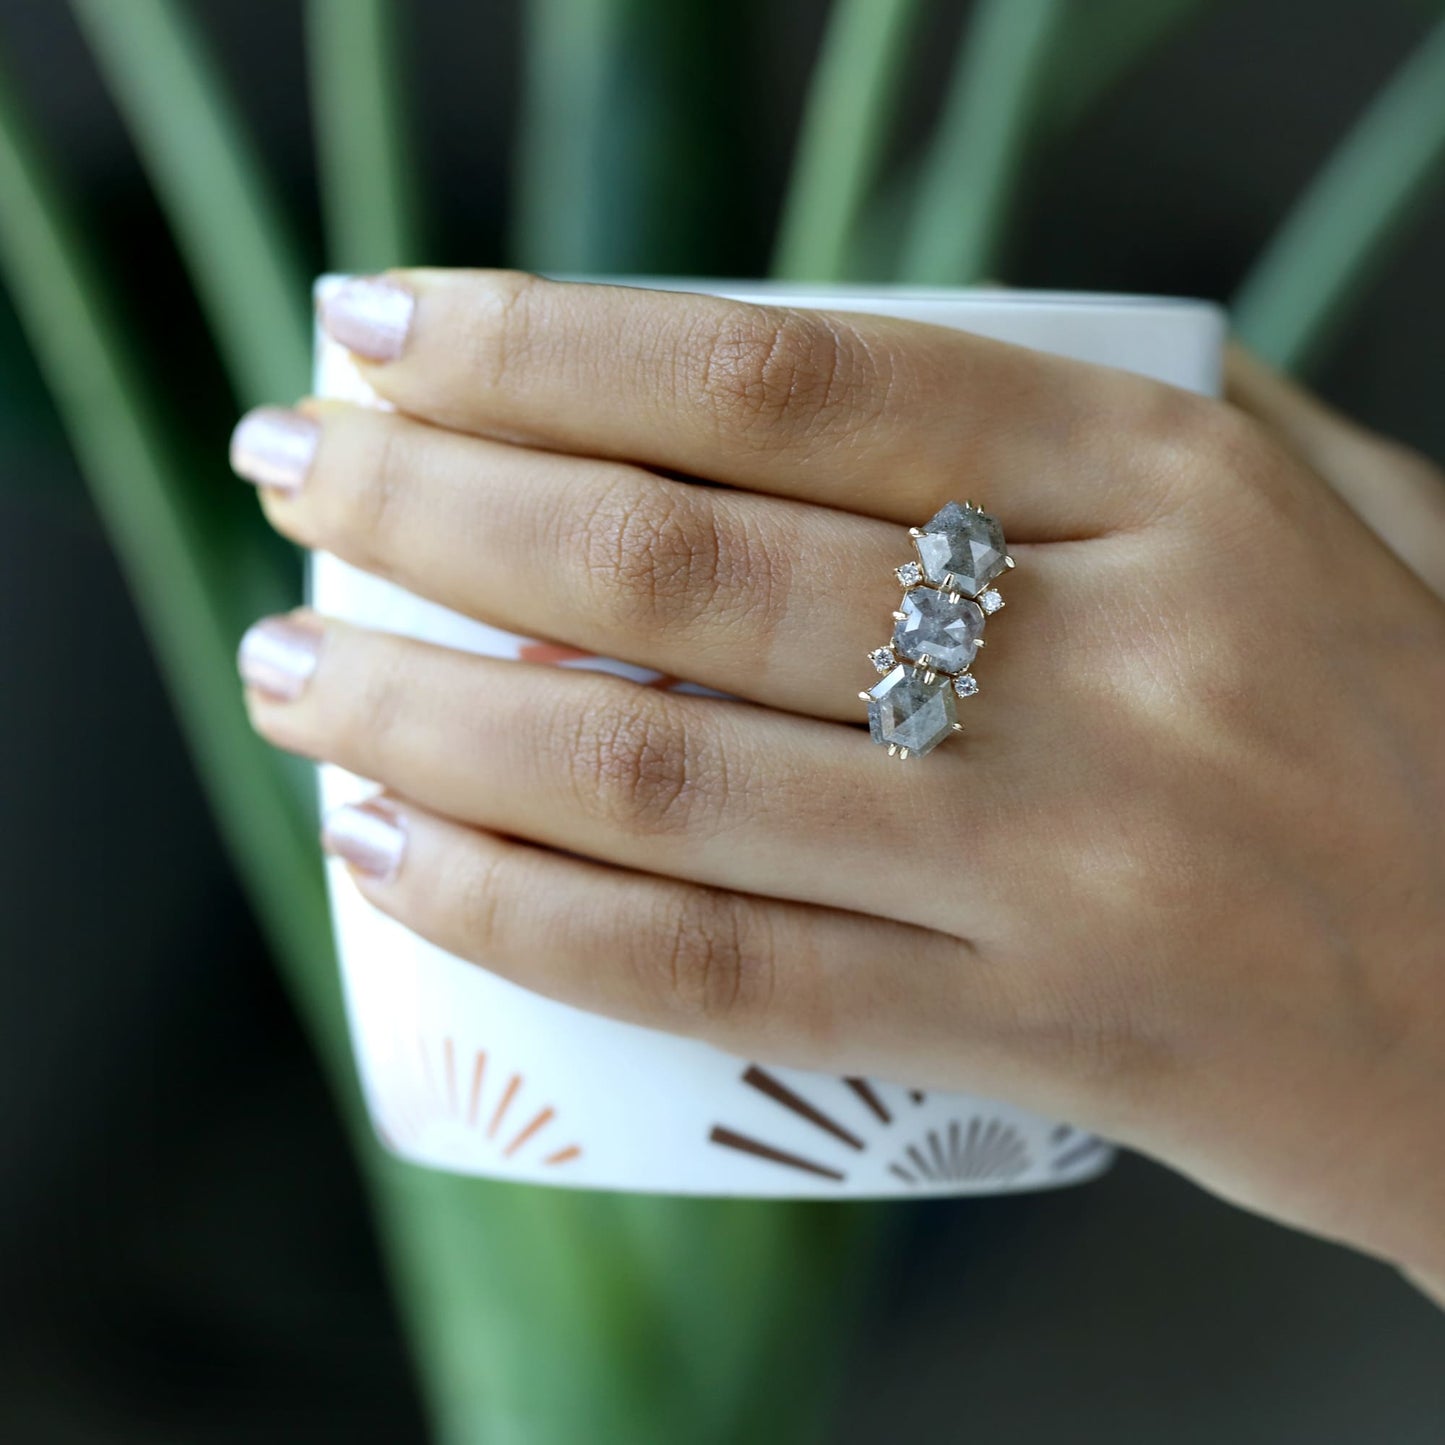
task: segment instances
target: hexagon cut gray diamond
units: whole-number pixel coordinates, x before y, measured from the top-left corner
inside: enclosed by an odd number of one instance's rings
[[[1000,523],[989,514],[950,501],[921,530],[915,541],[926,578],[942,586],[951,574],[959,590],[974,598],[1005,569],[1005,545]]]
[[[947,593],[931,587],[915,587],[904,595],[899,610],[905,615],[896,622],[892,641],[894,650],[899,656],[924,664],[944,673],[955,674],[967,668],[974,658],[985,623],[984,614],[977,603],[961,597],[954,600]]]
[[[955,700],[950,680],[940,675],[930,684],[924,684],[920,670],[901,664],[869,690],[869,722],[871,735],[877,743],[905,748],[914,755],[926,754],[951,733],[956,718]]]

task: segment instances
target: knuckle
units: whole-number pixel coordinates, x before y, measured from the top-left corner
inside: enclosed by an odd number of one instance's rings
[[[1220,479],[1247,478],[1256,475],[1278,455],[1278,448],[1258,421],[1237,407],[1212,399],[1186,394],[1186,401],[1181,406],[1180,436],[1197,463],[1201,463],[1207,475]]]
[[[489,849],[479,856],[469,850],[456,850],[454,865],[439,894],[442,905],[452,917],[452,926],[448,931],[461,940],[467,955],[479,961],[496,961],[506,956],[506,919],[513,894],[507,874],[507,865],[513,854],[504,846]]]
[[[654,993],[660,993],[667,1014],[685,1024],[713,1031],[720,1027],[742,1025],[767,1013],[775,990],[776,964],[762,910],[736,894],[689,889],[665,905],[650,934],[655,943],[648,961],[654,973]]]
[[[387,572],[397,504],[406,492],[405,481],[408,468],[412,463],[409,430],[384,418],[348,418],[342,446],[337,449],[339,465],[327,469],[326,485],[318,490],[318,523],[327,542],[351,560],[371,570]]]
[[[525,376],[528,359],[548,328],[538,325],[537,311],[545,302],[551,283],[535,273],[513,269],[496,269],[486,273],[486,285],[480,288],[461,341],[465,351],[466,373],[471,380],[494,392],[520,388]]]
[[[1152,509],[1132,521],[1143,524],[1167,516],[1193,517],[1212,527],[1218,524],[1220,498],[1248,493],[1267,498],[1281,470],[1277,463],[1277,451],[1257,422],[1237,407],[1175,387],[1159,384],[1138,388],[1136,405],[1128,417],[1115,416],[1117,443],[1124,450],[1118,464],[1134,471],[1144,469],[1151,480]]]
[[[720,328],[715,327],[703,338],[696,372],[698,391],[722,430],[755,438],[767,448],[788,447],[815,440],[830,426],[846,432],[868,396],[872,369],[867,360],[869,354],[848,331],[824,317],[797,310],[759,307],[739,310]]]
[[[673,836],[707,831],[718,819],[725,805],[727,786],[725,755],[720,748],[702,742],[699,726],[686,726],[658,692],[619,682],[619,687],[634,695],[625,704],[585,709],[576,715],[566,747],[572,792],[584,812],[606,827],[629,836]]]
[[[1173,439],[1162,443],[1175,459],[1174,474],[1182,478],[1193,495],[1212,496],[1241,484],[1251,489],[1277,470],[1275,463],[1278,452],[1260,424],[1239,408],[1211,399],[1181,392],[1173,401]]]
[[[624,635],[651,636],[666,629],[688,628],[709,611],[729,581],[746,577],[745,560],[725,535],[715,508],[695,505],[679,487],[675,498],[626,474],[602,490],[582,518],[579,551],[593,601]]]
[[[348,675],[348,684],[327,691],[328,703],[324,724],[335,760],[372,776],[390,771],[390,760],[405,755],[409,690],[404,674],[404,649],[384,639],[365,639],[365,653],[358,666],[348,662],[357,639],[342,654],[342,665]]]

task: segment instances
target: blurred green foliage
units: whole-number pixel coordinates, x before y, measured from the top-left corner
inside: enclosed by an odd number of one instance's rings
[[[231,655],[246,622],[299,600],[300,569],[229,482],[217,447],[197,465],[194,444],[164,405],[166,381],[141,364],[98,237],[78,225],[59,167],[30,126],[16,78],[0,70],[0,268],[55,412],[20,381],[32,368],[6,365],[0,428],[44,427],[59,413],[151,638],[219,827],[327,1070],[363,1168],[439,1441],[453,1442],[789,1442],[819,1438],[847,1336],[894,1216],[882,1206],[638,1197],[532,1188],[414,1169],[381,1152],[366,1125],[352,1070],[321,885],[309,775],[256,741],[243,716]],[[1087,109],[1198,11],[1201,0],[978,0],[965,27],[934,133],[919,154],[880,174],[928,0],[835,0],[803,118],[775,252],[776,275],[811,281],[856,279],[951,283],[1003,278],[1011,208],[1037,146],[1060,143]],[[736,94],[724,78],[744,62],[728,8],[635,0],[528,0],[525,39],[508,265],[595,274],[706,272],[727,213]],[[227,78],[182,0],[70,0],[165,212],[239,404],[295,397],[308,383],[308,282],[288,218],[231,100]],[[1240,296],[1240,326],[1265,354],[1292,364],[1309,356],[1346,313],[1445,157],[1445,26],[1438,28],[1366,113],[1289,217]],[[424,221],[410,141],[403,7],[395,0],[308,0],[306,30],[324,229],[332,268],[364,271],[417,260]]]

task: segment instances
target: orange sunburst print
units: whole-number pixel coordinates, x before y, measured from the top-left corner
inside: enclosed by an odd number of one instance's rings
[[[558,1110],[551,1102],[539,1101],[530,1093],[524,1073],[503,1067],[487,1049],[460,1050],[454,1038],[446,1035],[437,1044],[418,1034],[409,1050],[398,1040],[402,1058],[414,1057],[416,1085],[408,1099],[391,1109],[390,1126],[379,1131],[386,1142],[396,1147],[417,1140],[428,1130],[440,1126],[463,1130],[472,1140],[469,1150],[483,1140],[497,1159],[532,1165],[562,1166],[582,1157],[581,1145],[565,1139],[560,1128]]]

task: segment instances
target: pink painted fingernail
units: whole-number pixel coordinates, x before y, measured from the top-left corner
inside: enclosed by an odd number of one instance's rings
[[[231,437],[230,464],[238,476],[257,485],[290,492],[299,489],[309,472],[319,441],[320,425],[298,412],[276,407],[261,407],[250,412],[240,420]]]
[[[316,668],[323,634],[321,625],[314,619],[301,615],[267,617],[253,625],[242,638],[238,653],[238,671],[246,684],[276,701],[292,701],[300,696]]]
[[[363,358],[379,362],[393,361],[402,355],[415,309],[415,298],[409,290],[386,278],[366,277],[346,281],[320,303],[320,321],[329,336]]]
[[[345,805],[335,810],[326,818],[322,832],[322,846],[326,852],[340,858],[357,871],[378,881],[391,881],[399,871],[405,854],[407,839],[404,823],[399,814],[383,801],[374,799],[363,803]]]

